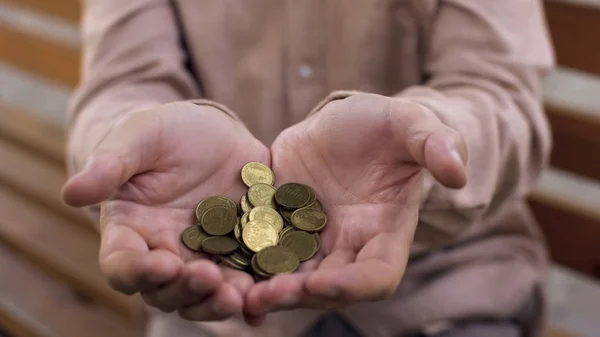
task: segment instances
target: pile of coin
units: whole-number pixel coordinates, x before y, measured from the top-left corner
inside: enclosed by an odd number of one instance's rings
[[[239,207],[230,198],[219,196],[212,196],[200,201],[196,208],[196,222],[182,233],[182,240],[185,246],[194,251],[201,251],[209,254],[228,267],[249,272],[260,279],[267,279],[277,274],[294,272],[298,268],[300,263],[311,259],[320,248],[320,233],[328,222],[322,206],[313,188],[299,183],[287,183],[276,189],[273,186],[275,178],[273,172],[262,163],[250,162],[243,167],[241,173],[242,180],[249,189],[241,198]]]

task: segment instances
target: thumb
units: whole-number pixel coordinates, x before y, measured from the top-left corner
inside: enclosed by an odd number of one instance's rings
[[[446,125],[429,109],[419,104],[402,102],[398,108],[402,111],[392,114],[398,118],[394,123],[395,135],[401,139],[412,160],[428,170],[437,181],[447,187],[454,188],[461,188],[467,183],[466,163],[468,158],[466,145],[463,137],[455,130]]]
[[[159,156],[158,135],[154,118],[149,114],[142,115],[137,112],[126,116],[118,122],[114,126],[108,134],[94,150],[81,171],[70,178],[63,187],[62,198],[67,204],[77,207],[92,205],[106,200],[134,175],[150,170],[156,162]]]

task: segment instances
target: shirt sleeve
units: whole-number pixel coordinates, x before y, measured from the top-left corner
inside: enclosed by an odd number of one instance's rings
[[[69,103],[68,121],[69,139],[67,166],[71,173],[79,168],[85,156],[107,132],[107,125],[116,121],[121,114],[136,110],[142,110],[170,102],[200,98],[199,88],[190,72],[186,69],[186,53],[182,47],[174,9],[169,0],[87,0],[82,3],[83,12],[81,26],[83,58],[80,83]]]
[[[541,1],[504,0],[500,1],[460,0],[441,0],[438,4],[428,32],[425,72],[428,78],[424,85],[410,87],[396,96],[401,98],[422,104],[434,112],[444,123],[461,133],[466,141],[469,156],[467,186],[459,190],[445,188],[426,174],[419,222],[433,227],[449,237],[453,237],[481,218],[492,214],[511,200],[523,199],[532,188],[549,159],[551,140],[549,128],[541,103],[542,82],[545,76],[554,66],[554,56],[547,30]]]

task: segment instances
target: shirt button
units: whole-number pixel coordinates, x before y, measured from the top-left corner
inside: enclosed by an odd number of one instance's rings
[[[313,73],[313,72],[312,68],[308,65],[307,64],[303,64],[299,67],[298,72],[299,76],[304,79],[307,79],[311,77]]]

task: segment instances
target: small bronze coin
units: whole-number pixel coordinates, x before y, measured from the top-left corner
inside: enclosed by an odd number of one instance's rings
[[[245,246],[242,239],[242,241],[240,245],[240,251],[246,255],[251,256],[253,256],[255,253]]]
[[[200,251],[202,246],[202,241],[209,236],[200,228],[196,225],[193,225],[186,228],[183,232],[181,236],[182,241],[186,247],[192,250],[196,251]]]
[[[271,185],[260,183],[256,183],[249,188],[248,192],[248,199],[254,207],[263,206],[267,206],[272,208],[276,208],[275,202],[273,197],[275,193],[275,188]]]
[[[238,264],[244,266],[242,267],[246,267],[250,266],[252,255],[249,255],[240,250],[238,250],[229,257]]]
[[[207,234],[212,235],[225,235],[231,232],[237,224],[238,220],[237,214],[232,209],[224,207],[214,207],[206,211],[203,216],[201,220],[201,224],[202,228]]]
[[[243,213],[247,213],[250,212],[253,207],[248,200],[247,196],[248,195],[244,194],[241,199],[240,202],[241,209]]]
[[[228,256],[221,255],[220,257],[219,255],[219,260],[225,265],[232,268],[239,270],[244,270],[245,268],[246,267],[240,264],[232,258],[232,255],[228,255]]]
[[[265,165],[261,163],[257,162],[250,162],[245,165],[242,169],[241,174],[243,182],[249,187],[257,183],[262,183],[270,185],[273,185],[274,181],[274,175],[271,169]]]
[[[239,243],[243,243],[241,235],[242,231],[242,227],[241,223],[238,223],[234,228],[234,236]]]
[[[321,231],[327,223],[327,219],[324,213],[320,211],[308,208],[302,208],[295,211],[292,215],[292,222],[293,226],[300,230],[313,233]]]
[[[199,222],[205,213],[208,209],[219,206],[229,208],[233,210],[237,213],[237,207],[235,203],[230,199],[225,197],[219,196],[212,196],[203,200],[197,205],[196,210],[196,217]]]
[[[298,256],[289,248],[281,246],[271,246],[263,249],[257,253],[256,262],[259,268],[269,274],[278,274],[294,272],[298,267],[300,262]]]
[[[247,224],[248,221],[249,223],[249,213],[244,213],[241,218],[241,222],[242,228]]]
[[[274,227],[268,223],[263,221],[258,220],[248,222],[246,226],[242,230],[242,239],[247,248],[254,252],[258,252],[266,247],[272,246],[277,244],[279,239],[278,234]]]
[[[272,275],[264,271],[258,266],[257,261],[257,254],[254,254],[251,260],[251,266],[254,273],[263,278],[267,279],[271,277]]]
[[[277,204],[284,208],[289,210],[293,210],[304,207],[308,205],[311,199],[311,193],[307,186],[302,184],[294,183],[287,183],[278,188],[275,193],[274,197]]]
[[[239,243],[234,239],[229,237],[223,236],[214,236],[205,239],[202,243],[202,250],[209,254],[220,255],[227,255],[232,253],[236,251],[239,247]]]
[[[310,196],[309,200],[306,206],[303,207],[309,207],[311,206],[316,202],[317,198],[317,197],[316,193],[312,187],[302,184],[309,190]]]
[[[316,199],[314,203],[312,205],[305,207],[308,208],[316,210],[323,212],[323,207],[321,202],[317,199]]]
[[[318,252],[321,246],[321,239],[319,234],[318,233],[314,233],[312,234],[314,238],[317,243],[317,252]]]
[[[278,210],[280,214],[287,223],[291,223],[291,216],[293,212],[293,210],[286,210],[285,208],[279,207]]]
[[[286,226],[280,233],[280,241],[279,239],[280,243],[282,239],[288,234],[292,232],[296,231],[294,227],[292,226]]]
[[[317,242],[313,236],[313,235],[306,232],[300,231],[294,231],[289,233],[282,238],[280,242],[280,245],[288,248],[294,252],[298,257],[301,262],[308,260],[314,256],[318,249]]]
[[[261,220],[269,223],[275,228],[278,233],[283,229],[283,220],[279,213],[273,209],[269,207],[265,206],[260,206],[253,208],[248,217],[249,221]]]

